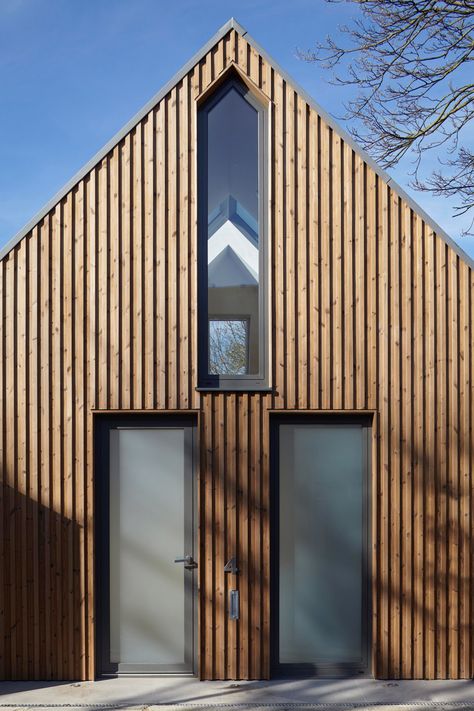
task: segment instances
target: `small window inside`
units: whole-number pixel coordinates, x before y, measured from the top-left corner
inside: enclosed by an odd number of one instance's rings
[[[245,388],[264,383],[266,342],[264,317],[264,259],[263,164],[261,153],[264,144],[265,112],[243,83],[233,79],[219,89],[199,110],[198,152],[199,168],[199,249],[200,271],[199,296],[200,386]]]
[[[213,375],[246,375],[249,371],[249,319],[224,319],[209,318],[209,373]]]

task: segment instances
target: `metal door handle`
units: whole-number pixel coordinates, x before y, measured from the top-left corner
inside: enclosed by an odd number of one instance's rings
[[[196,563],[191,555],[186,555],[183,557],[179,557],[174,559],[175,564],[176,563],[184,563],[184,567],[187,569],[192,569],[197,567],[197,563]]]

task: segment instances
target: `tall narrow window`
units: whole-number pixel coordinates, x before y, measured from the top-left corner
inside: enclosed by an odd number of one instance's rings
[[[265,295],[264,272],[264,175],[262,153],[264,149],[265,115],[263,108],[243,83],[233,78],[215,92],[199,109],[198,143],[199,253],[199,384],[204,387],[245,389],[265,385],[266,327],[264,309]]]

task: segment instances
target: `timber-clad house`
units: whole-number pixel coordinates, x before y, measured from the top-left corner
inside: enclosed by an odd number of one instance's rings
[[[204,679],[264,679],[280,675],[337,676],[360,674],[382,678],[471,678],[473,674],[473,560],[474,264],[258,45],[237,22],[231,19],[108,145],[4,248],[0,255],[0,390],[2,495],[0,658],[3,679],[89,679],[118,674],[195,674]]]

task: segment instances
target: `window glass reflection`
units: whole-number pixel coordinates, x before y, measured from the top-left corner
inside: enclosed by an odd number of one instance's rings
[[[233,84],[207,113],[207,273],[208,301],[208,361],[209,373],[215,375],[250,375],[259,373],[259,239],[258,130],[259,114]]]
[[[209,351],[210,355],[209,370],[210,374],[234,374],[243,375],[248,373],[248,319],[215,319],[209,318]]]

